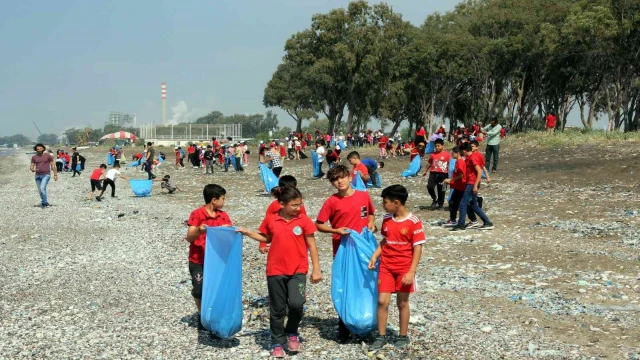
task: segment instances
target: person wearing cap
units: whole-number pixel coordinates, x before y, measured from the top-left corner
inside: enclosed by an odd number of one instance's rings
[[[271,142],[270,150],[265,153],[264,158],[261,162],[263,163],[267,163],[271,162],[271,169],[275,175],[279,178],[282,170],[282,165],[279,152],[276,146],[275,142]]]
[[[498,123],[498,119],[496,117],[492,117],[488,126],[482,128],[482,131],[486,133],[486,137],[487,143],[485,155],[486,163],[488,168],[490,167],[492,173],[496,173],[498,169],[498,165],[500,144],[501,139],[500,134],[501,134],[502,126]],[[492,156],[493,158],[493,164],[492,161]]]

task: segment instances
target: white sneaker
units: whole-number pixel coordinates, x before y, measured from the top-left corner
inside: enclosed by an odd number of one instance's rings
[[[480,225],[477,221],[474,221],[470,222],[464,227],[469,228],[476,228],[480,227]]]

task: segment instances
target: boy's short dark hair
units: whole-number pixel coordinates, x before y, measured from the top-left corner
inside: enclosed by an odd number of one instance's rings
[[[207,145],[207,148],[210,149],[212,148],[212,145]]]
[[[378,162],[379,166],[379,168],[384,168],[385,164],[385,163],[381,161],[382,162]]]
[[[439,144],[444,145],[444,140],[439,138],[434,141],[435,144]]]
[[[120,168],[120,164],[119,163],[115,163],[113,167],[116,168]]]
[[[168,174],[164,176],[163,179],[165,181],[170,179],[170,174],[169,176]]]
[[[323,146],[325,145],[325,141],[321,139],[320,139],[316,141],[316,144],[319,144]]]
[[[461,151],[471,151],[471,147],[470,143],[462,143],[460,147],[459,147]]]
[[[205,203],[206,204],[210,203],[212,200],[216,199],[216,200],[221,198],[221,197],[226,195],[226,191],[222,186],[215,184],[209,184],[204,187],[203,191],[203,195]]]
[[[350,175],[350,171],[348,169],[345,165],[340,164],[330,169],[327,173],[327,178],[332,182]]]
[[[451,151],[452,153],[456,153],[459,154],[461,150],[460,148],[456,146],[457,147],[453,147]]]
[[[348,154],[347,159],[348,159],[357,158],[355,159],[360,159],[360,154],[356,151],[352,151]]]
[[[472,145],[475,145],[477,147],[479,146],[479,142],[477,140],[474,140],[470,141],[471,146]]]
[[[387,187],[382,191],[381,196],[384,200],[385,199],[392,201],[398,200],[404,206],[408,198],[408,190],[402,185],[397,184],[393,185]]]
[[[288,186],[292,187],[297,188],[297,181],[295,177],[291,175],[284,175],[279,178],[278,186],[281,187]]]
[[[154,144],[151,142],[147,142],[147,146],[151,146]]]
[[[101,164],[99,167],[103,169],[107,169],[107,165],[105,164]]]

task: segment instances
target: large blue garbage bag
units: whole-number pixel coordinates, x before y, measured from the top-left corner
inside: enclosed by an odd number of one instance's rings
[[[420,156],[415,156],[413,160],[410,163],[409,167],[405,170],[402,172],[401,176],[404,177],[413,177],[417,175],[421,167],[421,160]]]
[[[259,165],[260,169],[260,173],[261,179],[265,187],[265,191],[270,193],[273,188],[278,186],[279,181],[271,169],[268,168],[265,164],[261,163]]]
[[[107,155],[107,165],[112,166],[115,164],[115,156],[113,154],[109,153]]]
[[[230,162],[234,170],[238,170],[237,158],[236,157],[232,155],[231,157],[230,155]]]
[[[313,177],[318,177],[320,173],[320,168],[319,164],[318,157],[317,153],[315,151],[311,151],[312,158],[313,172]]]
[[[365,191],[367,190],[367,188],[364,183],[359,173],[357,173],[355,177],[355,178],[352,179],[352,186],[354,190]]]
[[[339,145],[341,150],[345,150],[346,148],[344,141],[340,140],[339,142],[338,140],[338,145]]]
[[[134,161],[128,164],[127,167],[136,167],[140,165],[140,160],[135,160],[137,161]]]
[[[456,165],[457,160],[455,159],[450,159],[449,163],[448,172],[448,178],[451,179]],[[450,189],[449,192],[448,199],[447,197],[447,202],[450,202],[452,197],[453,189]]]
[[[378,186],[382,186],[382,180],[380,174],[376,172],[374,175],[375,179],[376,178]],[[373,187],[373,183],[371,177],[370,177],[366,185],[368,189]]]
[[[430,141],[426,146],[425,150],[425,154],[430,154],[434,152],[435,150],[435,143],[434,141]]]
[[[242,293],[242,235],[236,231],[236,227],[208,227],[207,231],[203,278],[203,289],[201,307],[201,322],[204,327],[220,338],[228,339],[241,330],[243,316]]]
[[[82,169],[81,164],[78,164],[76,167],[76,171],[80,172]]]
[[[130,186],[135,196],[140,197],[146,197],[150,196],[152,188],[152,180],[129,179]]]
[[[368,263],[378,245],[374,235],[365,227],[360,234],[354,231],[347,235],[343,236],[332,266],[332,282],[331,297],[336,311],[348,329],[356,335],[364,336],[377,328],[378,278],[378,267],[374,270],[368,270]]]

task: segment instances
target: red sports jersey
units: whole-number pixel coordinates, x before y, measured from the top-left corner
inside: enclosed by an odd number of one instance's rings
[[[231,221],[227,213],[221,210],[215,210],[214,216],[209,215],[204,205],[191,213],[187,223],[190,226],[198,227],[203,224],[212,227],[226,225],[232,226]],[[204,264],[204,255],[206,240],[206,233],[201,233],[196,240],[190,244],[189,253],[189,261],[198,264]]]
[[[442,151],[438,153],[434,153],[430,154],[430,172],[437,173],[448,173],[448,167],[451,156],[447,151]]]
[[[272,202],[269,206],[266,211],[265,217],[271,215],[278,214],[280,210],[282,207],[277,199],[276,199],[272,201]],[[307,215],[306,209],[303,204],[300,209],[300,215]],[[259,248],[264,248],[268,247],[268,243],[260,242],[259,244]]]
[[[413,250],[415,246],[425,243],[425,236],[421,222],[414,214],[409,214],[405,219],[397,220],[393,218],[393,214],[386,214],[383,218],[381,234],[386,239],[385,243],[382,247],[382,251],[380,259],[380,267],[396,274],[406,273],[410,268],[413,257]]]
[[[360,163],[353,167],[351,174],[352,178],[354,178],[355,179],[357,171],[358,172],[359,172],[361,177],[365,175],[368,175],[368,170],[366,166],[364,164]]]
[[[475,169],[475,165],[479,165],[482,168],[485,164],[484,158],[481,153],[476,151],[466,158],[465,162],[466,164],[466,172],[467,184],[474,184],[477,178],[477,174]]]
[[[307,274],[308,270],[308,247],[306,243],[305,236],[314,234],[317,230],[316,227],[308,216],[301,214],[288,221],[278,214],[274,214],[266,217],[262,222],[258,230],[261,233],[271,237],[271,248],[268,254],[267,261],[266,272],[267,276],[287,275],[291,276],[295,274]]]
[[[368,226],[369,221],[368,217],[376,212],[368,192],[356,191],[351,196],[345,197],[341,197],[336,194],[334,194],[325,201],[317,217],[318,222],[323,223],[330,222],[331,227],[335,229],[345,227],[358,232],[362,231],[363,228]],[[334,257],[339,247],[341,236],[338,234],[332,234],[333,244]]]

